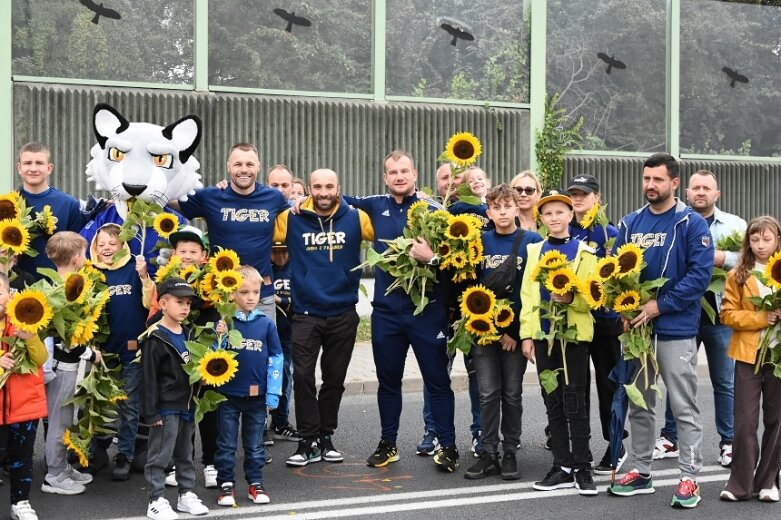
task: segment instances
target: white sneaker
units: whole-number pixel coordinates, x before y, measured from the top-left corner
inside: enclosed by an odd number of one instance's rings
[[[29,501],[25,500],[11,505],[11,518],[14,520],[38,520],[38,517],[36,513],[32,508]]]
[[[668,439],[662,436],[656,440],[655,446],[652,455],[652,459],[655,460],[667,458],[677,458],[679,455],[679,451],[677,445],[673,443]]]
[[[720,449],[720,454],[718,458],[718,463],[724,467],[730,467],[733,458],[732,453],[732,444],[724,444]]]
[[[87,473],[80,472],[71,466],[69,465],[66,469],[67,475],[75,482],[85,485],[90,484],[93,480],[93,476]]]
[[[149,503],[147,511],[147,517],[153,520],[177,520],[179,516],[171,507],[167,499],[160,497]]]
[[[172,487],[178,487],[178,483],[176,479],[176,475],[175,468],[171,468],[173,469],[166,475],[165,483],[165,486]]]
[[[75,481],[69,477],[67,471],[64,471],[56,477],[48,473],[45,475],[44,482],[41,487],[41,491],[45,493],[65,495],[75,495],[84,493],[86,489],[84,485]]]
[[[765,502],[779,502],[779,489],[775,485],[769,489],[761,489],[759,493],[759,500]]]
[[[208,488],[217,488],[218,486],[217,480],[218,472],[213,465],[206,465],[203,471],[204,475],[205,487]]]
[[[196,494],[191,491],[189,491],[179,495],[177,503],[177,510],[179,511],[188,513],[192,515],[206,515],[209,511],[208,507],[203,504]]]

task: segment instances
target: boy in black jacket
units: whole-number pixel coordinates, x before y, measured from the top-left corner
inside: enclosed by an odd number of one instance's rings
[[[181,325],[189,314],[191,302],[195,294],[189,284],[180,278],[171,278],[162,282],[157,288],[162,317],[155,327],[141,342],[143,378],[141,413],[146,423],[151,425],[145,474],[150,500],[146,516],[153,520],[173,520],[179,517],[162,494],[165,488],[166,467],[172,458],[176,466],[176,477],[180,492],[177,503],[177,510],[195,515],[204,515],[208,513],[208,509],[192,490],[195,484],[193,457],[194,409],[193,404],[194,389],[183,366],[189,359],[189,353],[185,345],[191,331]]]

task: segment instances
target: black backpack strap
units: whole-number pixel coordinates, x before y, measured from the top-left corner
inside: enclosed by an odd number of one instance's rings
[[[513,247],[511,253],[511,255],[517,258],[518,254],[518,248],[525,234],[525,230],[519,227],[520,231],[516,236],[514,240]]]

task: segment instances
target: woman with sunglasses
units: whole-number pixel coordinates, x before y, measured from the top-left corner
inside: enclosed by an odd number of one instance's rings
[[[515,176],[512,180],[510,184],[520,195],[519,202],[519,211],[520,227],[525,230],[537,231],[537,223],[534,217],[534,209],[541,194],[541,187],[538,179],[534,172],[530,170],[525,170]]]

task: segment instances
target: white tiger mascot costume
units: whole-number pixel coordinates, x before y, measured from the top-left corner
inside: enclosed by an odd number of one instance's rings
[[[198,171],[200,164],[193,154],[200,141],[202,128],[201,120],[196,115],[188,115],[165,127],[143,122],[128,122],[118,111],[108,104],[96,104],[93,115],[93,126],[97,142],[91,149],[91,160],[85,169],[89,180],[95,182],[95,188],[108,191],[113,204],[109,204],[88,222],[81,233],[90,244],[98,228],[108,223],[122,224],[128,212],[128,201],[134,197],[164,206],[170,200],[186,200],[188,195],[203,187]],[[149,260],[157,256],[157,252],[153,250],[160,238],[150,226],[146,232],[144,256]],[[140,234],[128,241],[132,254],[139,255],[141,243]],[[156,267],[153,262],[149,262],[150,274],[154,274]],[[181,224],[186,221],[178,214]]]

